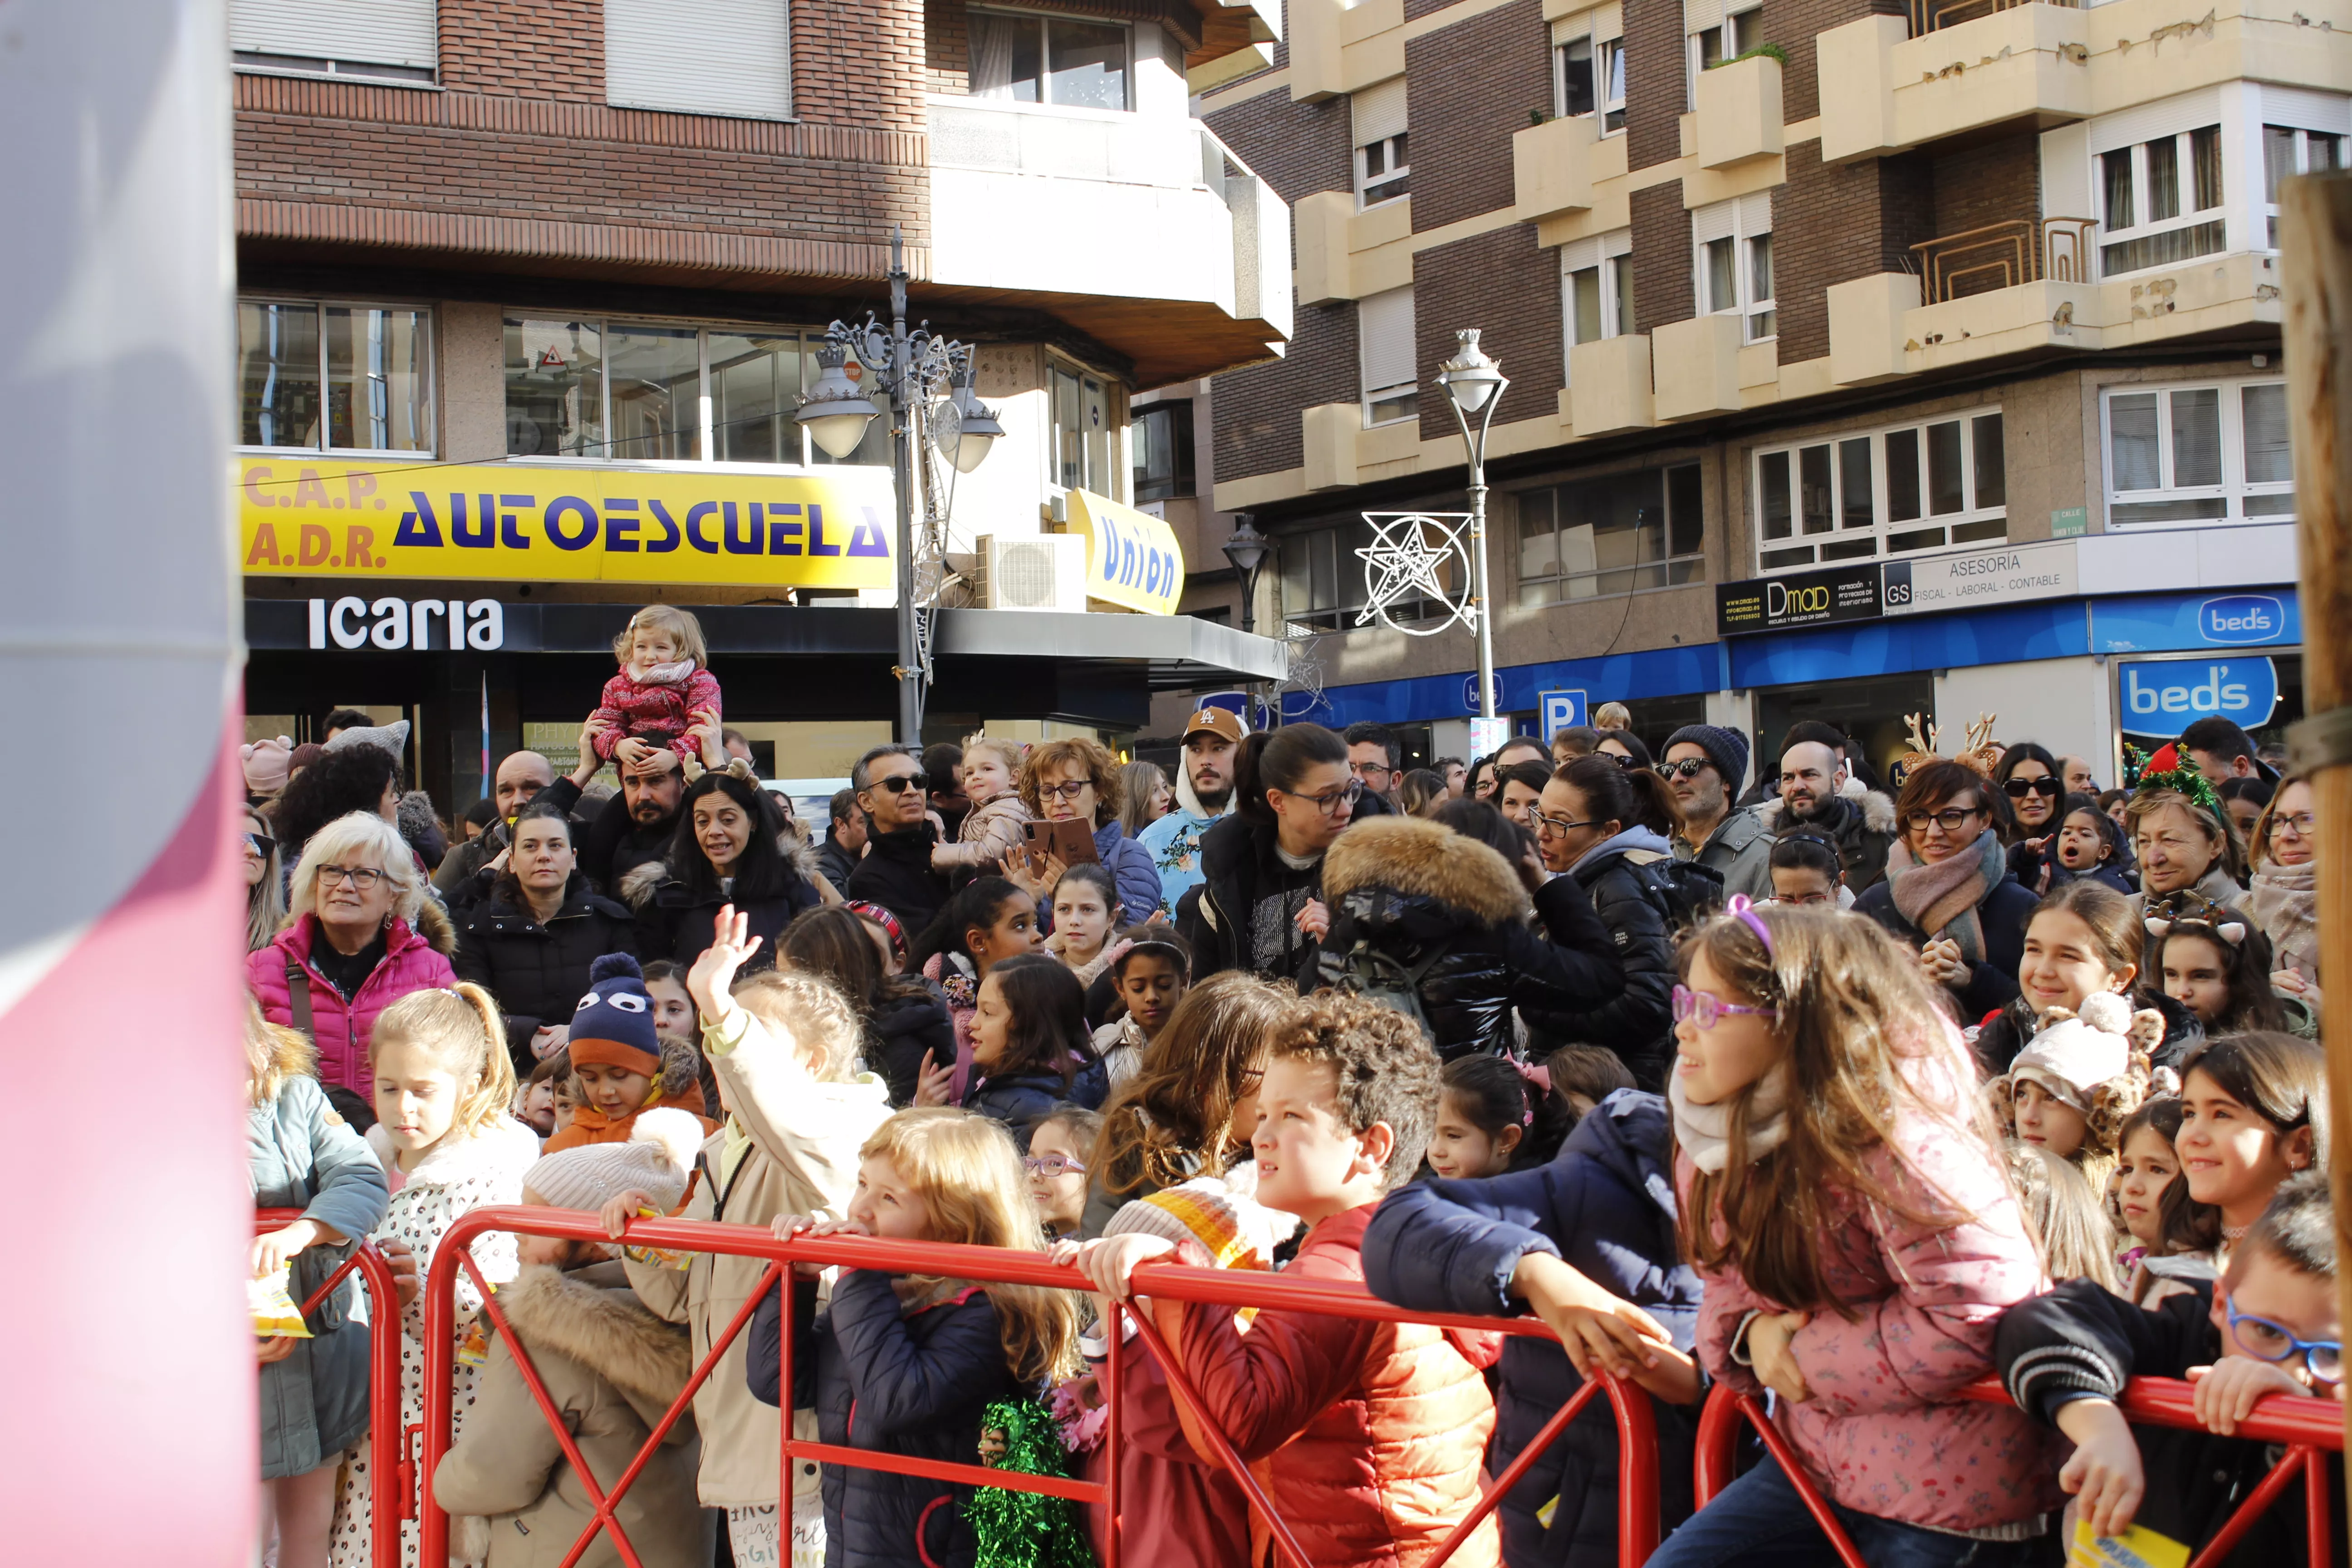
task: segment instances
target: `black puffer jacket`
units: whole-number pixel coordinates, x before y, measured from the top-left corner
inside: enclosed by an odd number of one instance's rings
[[[530,1041],[540,1026],[567,1024],[589,984],[589,967],[595,958],[613,952],[637,955],[634,916],[624,905],[590,890],[585,877],[575,871],[567,885],[562,907],[544,925],[536,920],[511,882],[472,909],[459,926],[453,966],[458,978],[483,985],[497,1000],[506,1021],[510,1052],[520,1072],[533,1065]]]
[[[1177,927],[1192,952],[1192,983],[1223,970],[1241,969],[1271,980],[1309,980],[1318,973],[1318,943],[1298,930],[1293,917],[1308,900],[1321,897],[1321,863],[1303,870],[1287,866],[1278,857],[1276,827],[1251,822],[1236,813],[1217,820],[1202,837],[1200,856],[1202,881],[1178,902]],[[1254,948],[1250,927],[1261,900],[1282,900],[1280,925],[1269,924],[1270,948],[1262,954]]]
[[[982,1415],[988,1404],[1027,1394],[1006,1364],[998,1312],[986,1291],[972,1288],[910,1314],[902,1310],[888,1274],[867,1270],[843,1270],[824,1314],[817,1315],[814,1282],[794,1282],[794,1406],[814,1408],[822,1442],[937,1462],[977,1463]],[[977,1560],[977,1542],[961,1512],[971,1488],[881,1471],[826,1465],[822,1473],[827,1568],[902,1568],[919,1563],[967,1568]],[[764,1404],[777,1405],[782,1298],[772,1288],[753,1318],[747,1364],[749,1390]]]
[[[930,869],[930,852],[938,841],[935,828],[927,822],[898,832],[872,834],[866,852],[839,890],[847,900],[877,902],[898,918],[908,942],[913,942],[934,921],[949,897],[947,878]]]
[[[882,1000],[875,1007],[867,1024],[867,1068],[884,1078],[893,1107],[908,1107],[919,1084],[919,1070],[926,1061],[936,1059],[951,1065],[957,1056],[953,1023],[944,1000],[927,987]]]
[[[749,918],[751,933],[761,941],[750,968],[772,967],[778,937],[797,915],[822,901],[813,879],[814,854],[794,841],[784,849],[792,868],[782,890],[772,896],[741,900],[715,890],[698,897],[661,862],[639,867],[622,880],[623,894],[636,915],[639,952],[646,959],[669,959],[689,967],[711,943],[718,914],[730,902]]]
[[[1075,1071],[1066,1086],[1058,1075],[1049,1072],[1028,1072],[983,1078],[964,1102],[968,1110],[1003,1123],[1025,1154],[1034,1131],[1064,1100],[1090,1110],[1099,1109],[1108,1092],[1108,1072],[1102,1063],[1088,1057]]]
[[[1672,993],[1678,977],[1674,940],[1659,905],[1652,900],[1636,864],[1671,858],[1664,837],[1636,828],[1604,843],[1572,868],[1567,878],[1583,889],[1608,934],[1622,970],[1622,984],[1618,994],[1594,1007],[1528,1010],[1528,1022],[1546,1049],[1570,1043],[1601,1046],[1617,1052],[1643,1089],[1662,1093],[1672,1045]]]
[[[1608,931],[1572,879],[1554,879],[1530,900],[1517,873],[1497,851],[1427,820],[1392,815],[1351,826],[1334,844],[1323,862],[1323,890],[1332,916],[1331,931],[1320,946],[1318,983],[1339,984],[1360,942],[1410,972],[1428,963],[1418,986],[1422,1009],[1444,1059],[1476,1053],[1514,1054],[1514,1006],[1560,1012],[1589,1012],[1622,994],[1625,981]],[[1540,906],[1550,940],[1530,928],[1529,918]]]

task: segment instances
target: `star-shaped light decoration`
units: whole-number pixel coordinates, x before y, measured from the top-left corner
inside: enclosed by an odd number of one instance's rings
[[[1445,630],[1458,621],[1466,626],[1475,626],[1476,609],[1469,603],[1470,561],[1460,534],[1469,521],[1468,514],[1382,513],[1362,513],[1373,531],[1373,542],[1353,552],[1365,564],[1367,598],[1355,624],[1367,626],[1375,621],[1408,635],[1429,636]],[[1436,623],[1405,626],[1389,617],[1389,608],[1409,599],[1427,600],[1442,605],[1450,613]],[[1459,595],[1446,587],[1444,573],[1451,566]]]

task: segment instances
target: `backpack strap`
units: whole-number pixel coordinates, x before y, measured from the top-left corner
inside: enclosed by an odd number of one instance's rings
[[[314,1017],[309,974],[299,961],[289,957],[286,965],[286,975],[289,990],[289,1016],[292,1026],[315,1039]]]

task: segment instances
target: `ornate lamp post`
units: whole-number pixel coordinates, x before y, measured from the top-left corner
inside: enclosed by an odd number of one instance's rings
[[[1479,345],[1480,329],[1459,330],[1457,355],[1441,366],[1436,382],[1446,393],[1467,448],[1473,587],[1473,617],[1477,646],[1479,710],[1490,737],[1497,721],[1486,513],[1486,494],[1484,464],[1487,431],[1508,382],[1496,363],[1484,353]],[[1478,416],[1475,435],[1470,425],[1472,416]],[[1491,744],[1482,742],[1479,749],[1491,749]]]

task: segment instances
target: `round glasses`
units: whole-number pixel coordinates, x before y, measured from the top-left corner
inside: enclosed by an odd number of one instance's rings
[[[1726,1002],[1708,992],[1677,984],[1672,993],[1672,1014],[1675,1024],[1693,1019],[1700,1030],[1711,1030],[1721,1016],[1730,1015],[1753,1016],[1777,1019],[1778,1009]]]
[[[2341,1383],[2341,1341],[2302,1341],[2283,1326],[2264,1318],[2238,1313],[2233,1308],[2227,1314],[2232,1339],[2250,1357],[2277,1365],[2299,1358],[2315,1379],[2330,1384]]]

